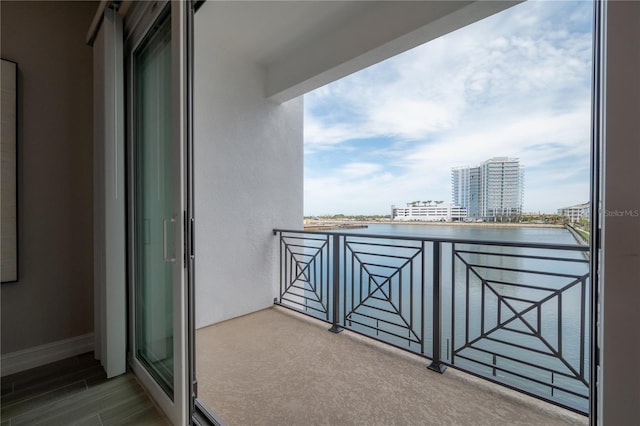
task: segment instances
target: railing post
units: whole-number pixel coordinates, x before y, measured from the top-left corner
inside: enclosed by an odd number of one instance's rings
[[[332,327],[328,330],[334,333],[342,332],[343,328],[339,326],[339,288],[340,278],[339,274],[340,268],[339,269],[340,261],[340,247],[341,235],[333,235],[332,240],[333,244],[332,261],[332,310],[333,314]]]
[[[279,288],[280,288],[278,297],[274,297],[273,301],[274,305],[278,305],[282,303],[283,283],[284,283],[283,270],[284,255],[283,248],[283,243],[282,232],[276,231],[274,228],[273,233],[274,236],[279,236],[278,242],[279,248]]]
[[[441,278],[440,265],[441,267],[441,257],[440,253],[441,243],[440,241],[433,241],[433,293],[432,302],[433,316],[432,341],[433,345],[432,354],[432,361],[428,368],[429,369],[441,373],[445,372],[446,366],[440,363],[441,338],[441,327],[440,314],[441,300],[440,296]]]

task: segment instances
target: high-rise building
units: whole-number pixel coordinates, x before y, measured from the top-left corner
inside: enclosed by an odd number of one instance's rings
[[[519,159],[506,157],[494,157],[474,167],[457,167],[452,169],[452,195],[453,203],[466,208],[468,217],[492,220],[499,218],[516,216],[522,214],[524,181],[524,168],[519,163]]]
[[[459,206],[466,207],[467,211],[468,217],[480,217],[479,203],[480,197],[480,167],[465,167],[452,168],[452,192],[453,204]]]

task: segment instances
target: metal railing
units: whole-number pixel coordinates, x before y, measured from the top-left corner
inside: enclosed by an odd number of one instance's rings
[[[331,324],[331,331],[350,330],[431,359],[430,369],[441,372],[450,366],[584,414],[589,407],[589,350],[590,293],[588,246],[393,236],[337,232],[278,230],[273,233],[279,237],[280,253],[280,293],[275,303],[318,318]]]

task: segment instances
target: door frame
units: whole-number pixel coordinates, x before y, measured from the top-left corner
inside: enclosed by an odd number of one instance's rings
[[[185,113],[186,127],[186,184],[185,241],[185,259],[187,275],[187,309],[188,325],[187,323],[188,377],[189,399],[188,403],[190,424],[199,425],[225,426],[227,424],[211,409],[198,399],[198,386],[196,372],[196,358],[195,275],[195,228],[194,177],[194,49],[194,15],[206,0],[186,0],[187,7],[185,19],[186,49],[185,54],[186,62],[185,73],[186,95]]]

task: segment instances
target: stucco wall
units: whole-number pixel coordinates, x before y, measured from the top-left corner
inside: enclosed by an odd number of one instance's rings
[[[279,104],[266,100],[264,92],[264,69],[217,46],[205,23],[199,22],[196,14],[195,51],[195,131],[196,301],[197,328],[270,306],[276,294],[278,270],[278,244],[271,230],[278,227],[301,228],[303,215],[303,167],[302,98]]]
[[[640,181],[640,46],[640,2],[610,1],[607,6],[606,107],[604,201],[605,216],[603,233],[604,259],[603,291],[601,301],[602,317],[601,321],[602,377],[600,401],[602,425],[640,425],[640,332],[637,325],[640,302],[640,216],[640,191],[637,186]]]
[[[98,4],[86,2],[15,2],[1,1],[1,56],[17,62],[19,71],[18,173],[19,211],[19,283],[1,285],[1,353],[8,353],[89,333],[93,331],[92,202],[92,49],[83,41]]]

